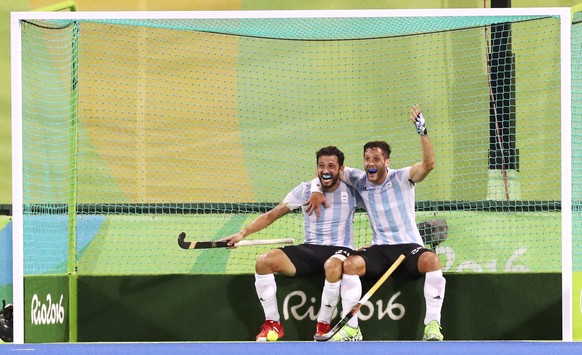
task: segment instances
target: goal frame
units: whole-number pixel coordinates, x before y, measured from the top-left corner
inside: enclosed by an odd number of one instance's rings
[[[160,11],[98,12],[11,12],[11,57],[12,137],[12,194],[13,214],[12,218],[13,238],[13,294],[14,316],[14,344],[24,344],[24,253],[23,230],[23,167],[22,104],[21,21],[38,19],[65,20],[84,19],[88,20],[111,19],[176,19],[281,18],[321,18],[334,17],[338,18],[379,17],[418,17],[437,16],[444,17],[467,16],[524,16],[533,15],[560,17],[561,79],[561,179],[562,267],[562,332],[564,341],[572,341],[572,187],[571,96],[571,9],[566,7],[552,7],[548,8],[536,8],[482,9],[478,8],[464,9],[432,9],[386,10],[373,9],[361,10],[330,10],[240,11],[198,11],[164,12]]]

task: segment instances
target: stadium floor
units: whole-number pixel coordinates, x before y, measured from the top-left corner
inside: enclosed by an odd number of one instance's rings
[[[279,355],[304,353],[331,354],[385,353],[402,354],[420,353],[439,354],[469,354],[473,355],[484,354],[556,354],[565,355],[582,353],[582,342],[558,342],[508,341],[455,341],[433,342],[365,342],[327,343],[305,342],[284,342],[266,343],[244,342],[195,342],[133,343],[62,343],[40,344],[0,344],[0,353],[22,354],[24,350],[28,354],[113,354],[140,355],[153,353],[184,354],[200,353],[207,354],[223,353],[234,354],[275,354]]]

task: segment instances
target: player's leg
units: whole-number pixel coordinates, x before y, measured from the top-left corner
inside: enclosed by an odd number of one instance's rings
[[[344,272],[342,276],[341,287],[342,311],[342,316],[345,316],[349,311],[360,299],[362,295],[362,286],[360,278],[362,276],[366,273],[366,262],[360,255],[351,255],[343,264],[343,268]],[[347,324],[353,328],[358,328],[358,317],[353,317]]]
[[[321,299],[321,304],[317,319],[316,331],[315,335],[320,336],[326,333],[330,330],[330,325],[332,317],[340,298],[340,289],[341,279],[343,272],[343,262],[349,254],[349,252],[345,250],[339,250],[327,260],[324,264],[325,279]]]
[[[295,266],[285,252],[280,248],[269,251],[259,256],[257,259],[255,267],[256,273],[262,275],[276,273],[280,273],[286,276],[292,277],[295,276],[296,270]],[[291,246],[286,248],[292,248]]]
[[[341,289],[342,317],[346,315],[358,302],[362,295],[362,287],[360,277],[366,273],[366,262],[360,255],[352,255],[343,262],[343,273],[341,281]],[[363,339],[361,331],[358,322],[358,316],[353,316],[346,325],[332,337],[331,341],[358,341]]]
[[[276,295],[277,287],[274,275],[275,272],[290,276],[295,276],[295,267],[286,254],[280,249],[274,249],[258,257],[256,264],[255,283],[256,292],[265,314],[265,321],[261,327],[261,331],[256,337],[256,341],[267,341],[268,332],[273,331],[277,333],[277,338],[281,338],[284,334],[284,330],[281,324]]]
[[[443,275],[437,255],[433,252],[426,250],[418,257],[418,268],[420,273],[425,275],[424,294],[426,306],[426,310],[424,322],[425,326],[423,340],[438,341],[443,340],[443,336],[441,332],[441,311],[444,299],[445,293],[446,280]]]

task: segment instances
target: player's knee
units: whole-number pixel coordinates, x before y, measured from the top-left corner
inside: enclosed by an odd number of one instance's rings
[[[342,268],[343,261],[338,258],[332,257],[326,261],[324,265],[326,281],[327,280],[330,282],[336,282],[340,280],[343,272],[343,266]]]
[[[257,273],[261,273],[259,271],[263,270],[265,265],[265,254],[261,254],[257,259],[255,265],[255,270]]]
[[[256,262],[255,269],[258,274],[262,274],[273,273],[274,271],[274,264],[276,260],[275,259],[270,253],[265,253],[263,254],[262,254],[258,257]]]
[[[365,264],[362,258],[357,256],[349,256],[343,263],[343,273],[351,275],[360,275],[365,268]]]
[[[431,252],[425,252],[419,257],[418,266],[419,271],[424,274],[425,273],[438,270],[441,268],[440,263],[438,257],[435,253]]]

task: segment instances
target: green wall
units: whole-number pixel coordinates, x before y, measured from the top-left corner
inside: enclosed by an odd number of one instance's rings
[[[263,321],[263,312],[256,297],[253,275],[172,275],[150,276],[102,276],[80,277],[78,285],[78,342],[170,341],[253,341]],[[447,274],[447,292],[442,313],[443,332],[446,340],[561,340],[561,275],[556,273],[543,274]],[[424,313],[423,280],[408,282],[390,278],[361,310],[360,324],[366,340],[419,340],[422,334]],[[313,277],[305,279],[277,276],[279,309],[286,334],[284,341],[312,340],[323,277]],[[64,307],[64,317],[68,319],[66,295],[61,303],[60,296],[66,286],[66,277],[43,276],[26,279],[26,313],[31,314],[31,301],[34,293],[40,301],[36,306],[51,305],[56,310]],[[67,341],[66,321],[31,325],[28,315],[25,327],[28,342]],[[371,286],[373,282],[365,282],[364,291]],[[49,293],[51,302],[47,301]]]

